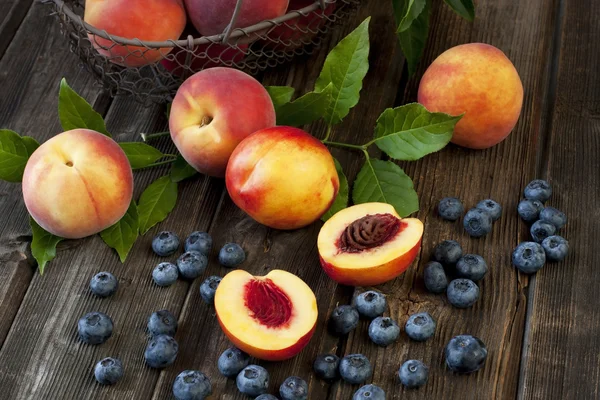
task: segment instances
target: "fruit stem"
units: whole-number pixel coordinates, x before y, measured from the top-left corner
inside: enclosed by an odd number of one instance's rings
[[[142,138],[144,142],[157,138],[170,135],[170,132],[166,131],[168,132],[162,132],[151,134],[144,133],[140,133],[140,135]]]
[[[171,154],[165,154],[164,157],[168,157],[168,159],[150,164],[143,167],[137,168],[133,168],[133,170],[139,170],[158,166],[172,163],[173,162],[177,159],[177,155]]]
[[[327,129],[325,137],[322,142],[324,142],[328,141],[329,138],[332,131],[332,125],[328,124],[327,127]]]
[[[365,151],[367,147],[363,146],[350,144],[346,143],[336,142],[332,142],[325,139],[321,141],[323,144],[336,147],[347,148],[361,151]]]

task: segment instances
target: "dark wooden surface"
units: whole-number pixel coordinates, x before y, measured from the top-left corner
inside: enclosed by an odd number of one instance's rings
[[[256,275],[277,267],[300,275],[316,292],[320,312],[318,328],[309,346],[299,356],[283,363],[263,363],[271,373],[271,393],[288,375],[300,375],[310,383],[310,399],[350,399],[356,387],[341,383],[326,385],[311,374],[312,359],[321,352],[365,353],[376,368],[372,382],[383,387],[391,399],[595,399],[600,397],[600,302],[597,298],[600,227],[596,201],[600,185],[600,86],[598,68],[600,61],[600,3],[594,0],[482,0],[477,3],[477,18],[473,24],[458,18],[440,1],[434,1],[429,43],[419,72],[409,80],[394,34],[389,1],[365,0],[358,14],[330,37],[321,52],[261,74],[261,81],[268,85],[293,85],[300,94],[312,87],[328,50],[368,15],[372,15],[370,67],[358,107],[333,132],[333,140],[361,143],[370,136],[376,119],[383,109],[415,100],[419,78],[428,64],[443,50],[458,44],[479,41],[499,46],[515,64],[525,87],[523,111],[516,129],[506,141],[486,151],[470,151],[453,145],[418,162],[401,165],[414,180],[422,203],[418,216],[426,224],[422,252],[410,270],[399,278],[377,288],[389,296],[389,314],[402,323],[415,311],[428,311],[439,321],[435,339],[422,344],[410,342],[403,333],[397,344],[382,350],[368,341],[365,321],[346,339],[331,337],[323,327],[334,306],[352,301],[353,289],[336,285],[319,268],[316,244],[320,223],[294,232],[274,231],[254,223],[231,203],[221,180],[199,177],[181,185],[178,204],[171,216],[137,242],[124,266],[98,237],[63,242],[43,278],[37,273],[28,248],[30,233],[19,185],[0,183],[0,399],[170,399],[172,379],[183,369],[200,369],[212,378],[214,398],[241,399],[233,381],[219,377],[214,360],[229,345],[215,321],[214,310],[202,304],[198,292],[199,282],[179,282],[165,290],[151,284],[151,270],[159,260],[149,249],[152,235],[163,228],[177,231],[182,237],[194,230],[210,230],[217,245],[229,240],[241,243],[249,255],[244,267]],[[0,1],[0,125],[43,141],[60,132],[56,111],[58,83],[62,76],[104,115],[117,140],[136,140],[138,132],[162,132],[167,124],[163,107],[144,108],[126,98],[108,99],[70,53],[48,9],[30,0]],[[566,262],[547,266],[533,278],[517,273],[510,264],[510,253],[516,244],[527,237],[527,229],[514,213],[523,187],[533,177],[549,178],[555,189],[551,204],[567,212],[570,220],[564,231],[572,249]],[[457,239],[467,251],[484,255],[491,268],[481,287],[482,297],[471,310],[452,309],[443,296],[428,295],[422,284],[422,270],[434,245],[442,239]],[[458,196],[469,206],[486,197],[496,198],[504,207],[504,215],[487,238],[475,240],[465,235],[459,224],[443,223],[433,212],[438,199],[448,195]],[[178,316],[180,353],[174,365],[160,372],[144,366],[145,322],[149,313],[166,307]],[[483,370],[470,376],[457,376],[444,369],[442,348],[452,336],[466,332],[481,337],[489,347],[489,358]],[[85,346],[76,339],[76,320],[93,309],[106,312],[115,320],[115,335],[103,346]],[[403,390],[394,373],[407,358],[419,358],[431,366],[430,383],[418,390]],[[125,379],[113,388],[96,385],[91,372],[96,361],[108,355],[122,358],[126,369]],[[110,299],[101,300],[90,295],[87,285],[91,276],[102,269],[112,271],[120,280],[120,290]],[[357,154],[333,149],[351,179],[363,163]],[[165,173],[167,168],[136,173],[136,195],[152,180]],[[212,255],[207,274],[226,274]],[[307,129],[322,138],[323,127],[318,124]]]

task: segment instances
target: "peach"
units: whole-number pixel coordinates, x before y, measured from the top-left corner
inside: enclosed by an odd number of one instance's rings
[[[454,47],[441,54],[428,68],[421,79],[418,91],[418,101],[430,111],[458,115],[464,113],[464,117],[456,124],[452,142],[461,146],[474,149],[482,149],[491,147],[505,139],[513,129],[520,115],[523,99],[523,88],[519,75],[512,63],[501,50],[491,45],[480,43],[471,43]]]
[[[258,222],[276,229],[295,229],[308,225],[322,216],[330,207],[338,192],[339,182],[333,159],[327,148],[316,138],[297,128],[279,126],[257,132],[244,139],[233,152],[228,164],[226,174],[226,186],[232,201]]]
[[[143,41],[160,41],[175,40],[179,38],[186,25],[186,15],[182,0],[86,0],[84,16],[84,21],[101,30],[105,30],[108,34],[129,39],[139,39]],[[112,41],[90,34],[90,40],[98,52],[109,59],[113,63],[129,67],[138,67],[156,62],[162,59],[173,48],[149,49],[142,46],[133,46],[115,45]]]
[[[214,301],[217,317],[222,330],[235,346],[258,359],[276,361],[292,358],[307,345],[315,330],[318,314],[315,295],[308,285],[298,277],[288,272],[280,270],[272,270],[265,276],[254,276],[243,270],[236,270],[227,274],[220,283],[217,289]]]
[[[43,143],[31,156],[25,168],[22,184],[24,202],[30,214],[37,223],[48,232],[61,237],[73,239],[85,237],[99,232],[119,221],[129,207],[133,192],[133,174],[126,155],[116,142],[101,133],[86,129],[74,129],[60,134]]]
[[[380,284],[393,279],[405,271],[417,256],[419,251],[423,232],[423,223],[415,218],[400,218],[393,206],[383,203],[364,203],[341,210],[329,219],[322,227],[319,233],[317,243],[321,264],[325,272],[334,280],[342,284],[352,286],[370,286]]]
[[[188,163],[201,173],[223,178],[229,158],[235,147],[245,138],[253,132],[275,125],[275,113],[273,104],[265,88],[256,80],[243,72],[230,68],[218,67],[203,70],[193,75],[184,82],[178,90],[171,107],[169,122],[169,127],[172,139],[179,151]]]

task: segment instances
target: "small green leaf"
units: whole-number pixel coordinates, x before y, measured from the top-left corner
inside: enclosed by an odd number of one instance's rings
[[[179,155],[176,160],[172,163],[170,173],[170,179],[174,182],[179,182],[191,177],[195,176],[198,172],[190,165],[189,165],[181,155]]]
[[[454,117],[443,113],[432,113],[419,103],[413,103],[392,109],[387,109],[378,117],[375,133],[375,139],[370,143],[374,143],[391,158],[401,160],[417,160],[446,146],[451,139],[455,125],[463,116]]]
[[[277,108],[277,125],[295,126],[298,127],[312,122],[322,118],[325,114],[332,98],[333,84],[331,83],[319,92],[310,92],[297,99],[292,102],[287,103]]]
[[[0,132],[0,179],[10,182],[21,182],[25,166],[32,152],[33,146],[31,140],[36,141],[30,138],[25,141],[20,135],[11,130],[1,129]]]
[[[152,183],[147,187],[141,195],[138,204],[139,226],[139,232],[143,235],[152,227],[159,222],[163,221],[175,206],[177,199],[177,183],[172,181],[169,176],[163,176]]]
[[[334,215],[334,214],[347,207],[348,203],[349,195],[349,186],[348,181],[345,175],[342,167],[338,160],[334,158],[334,161],[340,184],[337,196],[329,210],[321,217],[321,221],[326,221]]]
[[[38,141],[33,138],[28,136],[24,136],[21,138],[27,150],[29,157],[40,145]]]
[[[285,86],[266,86],[265,88],[270,96],[272,101],[275,108],[276,109],[281,106],[285,104],[290,102],[293,96],[295,89],[291,87]]]
[[[397,32],[401,32],[405,31],[409,29],[414,20],[420,15],[424,8],[427,0],[393,0],[394,10],[396,14],[395,17],[398,26],[397,28]]]
[[[397,33],[402,50],[407,62],[408,66],[409,75],[413,75],[416,70],[418,64],[423,54],[429,31],[430,7],[430,0],[427,0],[423,9],[416,19],[413,20],[409,27],[405,30]],[[398,21],[398,14],[402,14],[402,10],[399,12],[395,10],[396,21],[399,26],[402,20]],[[394,6],[396,6],[398,2],[394,0]]]
[[[333,84],[331,100],[324,118],[330,125],[339,123],[348,113],[350,109],[358,103],[363,80],[369,68],[368,58],[370,46],[369,39],[369,25],[370,17],[368,17],[352,32],[338,43],[328,54],[321,72],[315,84],[315,92],[323,92],[329,84]]]
[[[95,111],[89,103],[79,95],[69,86],[64,78],[60,82],[59,100],[58,107],[59,117],[62,127],[65,131],[80,128],[90,129],[104,134],[111,137],[106,128],[105,123],[101,115]]]
[[[371,202],[383,202],[393,205],[400,217],[405,217],[419,210],[418,196],[414,188],[411,178],[405,174],[403,170],[393,162],[374,159],[367,159],[363,167],[359,172],[353,187],[352,197],[355,204]]]
[[[155,162],[164,156],[162,152],[155,148],[143,142],[123,142],[125,143],[118,143],[125,153],[133,169],[143,168]]]
[[[446,4],[448,4],[457,14],[471,22],[475,19],[475,8],[472,0],[444,0]]]
[[[133,200],[132,200],[126,213],[118,222],[102,231],[100,235],[104,242],[110,247],[116,250],[121,261],[124,262],[128,254],[139,235],[139,226],[137,206]]]
[[[63,240],[63,238],[54,235],[46,231],[40,226],[35,221],[31,216],[30,218],[30,224],[32,231],[32,236],[31,251],[33,256],[37,262],[40,275],[44,274],[45,265],[50,261],[56,257],[56,247],[59,242]]]

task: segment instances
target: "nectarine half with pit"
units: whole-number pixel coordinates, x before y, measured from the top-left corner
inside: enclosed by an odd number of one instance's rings
[[[243,270],[235,270],[226,275],[219,284],[215,294],[215,307],[218,320],[223,331],[236,347],[259,359],[274,361],[289,359],[297,354],[307,345],[315,330],[318,313],[315,295],[307,284],[295,275],[281,270],[273,270],[264,276],[254,276]]]
[[[393,206],[383,203],[364,203],[341,210],[328,220],[322,227],[318,236],[318,248],[321,264],[325,272],[333,279],[341,284],[353,286],[368,286],[380,284],[395,278],[408,268],[419,252],[423,230],[423,223],[415,218],[400,218]]]

